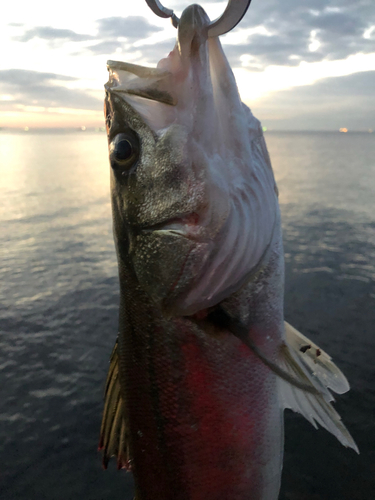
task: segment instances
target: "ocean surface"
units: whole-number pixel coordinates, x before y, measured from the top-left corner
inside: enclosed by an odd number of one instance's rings
[[[132,500],[132,474],[117,470],[114,463],[104,472],[97,449],[104,383],[110,354],[117,332],[118,296],[117,266],[112,236],[106,135],[98,132],[44,133],[0,131],[0,404],[0,500]],[[284,467],[280,500],[375,500],[375,133],[273,133],[265,134],[280,192],[286,257],[286,287],[285,308],[287,320],[326,350],[347,376],[353,389],[337,399],[336,407],[359,446],[360,455],[343,447],[325,430],[316,430],[300,416],[287,410]]]

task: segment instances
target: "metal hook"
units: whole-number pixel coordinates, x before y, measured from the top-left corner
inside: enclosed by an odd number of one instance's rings
[[[208,36],[213,37],[222,35],[233,29],[242,19],[247,11],[250,4],[251,0],[229,0],[228,4],[224,12],[220,17],[209,24],[208,29]],[[154,13],[160,17],[165,18],[170,17],[175,28],[178,28],[179,18],[174,14],[173,10],[165,8],[160,2],[159,0],[146,0],[147,4]]]

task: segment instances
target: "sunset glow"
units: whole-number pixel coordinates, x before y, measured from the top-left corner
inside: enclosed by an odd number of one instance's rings
[[[14,2],[8,6],[0,21],[0,41],[5,50],[0,61],[0,127],[82,127],[99,127],[103,125],[102,103],[103,97],[103,86],[107,79],[106,59],[129,61],[137,64],[153,66],[173,48],[176,32],[169,21],[156,17],[144,2],[133,2],[126,6],[116,0],[110,3],[90,5],[90,9],[77,8],[77,3],[69,0],[53,11],[44,0],[37,0],[31,4],[25,3],[21,10]],[[338,29],[346,14],[343,9],[308,12],[310,22],[303,35],[303,41],[288,39],[288,8],[285,6],[285,18],[280,18],[280,25],[274,23],[269,13],[254,4],[237,29],[222,37],[223,46],[235,73],[242,99],[251,107],[259,110],[266,119],[280,123],[295,113],[290,102],[288,111],[281,106],[280,96],[286,96],[285,91],[299,87],[317,89],[315,110],[321,107],[318,92],[319,82],[335,78],[375,71],[375,27],[365,19],[361,20],[363,27],[348,41],[344,53],[340,45],[340,35],[346,41],[347,32],[337,33],[337,44],[329,29],[321,28],[328,22],[332,22],[332,29]],[[203,3],[212,19],[216,17],[224,10],[225,3]],[[341,106],[353,107],[359,94],[353,89],[353,104],[346,95]],[[178,13],[189,3],[176,2]],[[364,129],[375,126],[368,118],[363,124]],[[294,22],[304,22],[306,16]],[[308,107],[311,97],[305,102]],[[359,49],[351,50],[356,44]],[[337,129],[333,121],[331,127]]]

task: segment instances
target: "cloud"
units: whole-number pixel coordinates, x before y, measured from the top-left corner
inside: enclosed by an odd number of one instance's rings
[[[9,69],[5,70],[0,70],[0,83],[11,84],[17,86],[31,85],[48,81],[53,80],[66,81],[70,81],[77,80],[77,78],[69,76],[64,75],[60,75],[53,73],[41,72],[19,69]]]
[[[224,48],[234,68],[243,65],[241,58],[246,53],[254,58],[253,63],[249,65],[249,69],[260,70],[272,64],[291,66],[298,64],[302,61],[310,62],[315,61],[341,59],[360,52],[366,53],[375,52],[375,32],[367,39],[363,36],[365,32],[375,25],[375,12],[373,0],[329,0],[309,0],[308,2],[299,0],[269,0],[265,2],[261,0],[252,0],[248,11],[236,30],[245,34],[248,28],[250,34],[240,43],[231,44],[223,38]],[[178,0],[171,0],[167,7],[175,8],[178,16],[189,3]],[[251,32],[250,30],[259,27],[263,27],[263,34]],[[312,32],[316,41],[315,47],[311,45]],[[216,2],[216,0],[204,0],[207,4]]]
[[[365,130],[370,128],[375,129],[375,96],[374,91],[375,71],[366,71],[345,76],[328,78],[323,79],[312,85],[298,87],[288,90],[275,92],[256,101],[252,107],[254,112],[267,126],[271,126],[276,129],[287,129],[291,130],[302,129],[318,130],[337,129],[344,127],[354,130]]]
[[[373,0],[360,0],[353,2],[346,0],[331,0],[328,7],[326,0],[311,0],[307,3],[299,0],[270,0],[266,3],[254,0],[251,4],[248,12],[237,29],[237,33],[242,33],[242,41],[231,44],[229,39],[222,38],[224,49],[233,67],[244,66],[244,55],[250,56],[246,65],[250,70],[259,71],[270,65],[278,65],[293,66],[298,65],[301,61],[312,62],[347,58],[350,54],[375,52],[375,35],[365,38],[364,34],[375,24],[375,10],[372,4]],[[127,37],[129,42],[146,38],[152,34],[152,26],[143,18],[108,18],[100,20],[98,34],[104,40],[112,40],[114,50],[125,47],[121,42],[115,45],[114,38]],[[145,59],[155,64],[163,55],[160,43],[157,47],[142,46],[137,48]],[[96,53],[103,45],[99,44],[89,48]],[[179,12],[187,5],[175,4]],[[166,53],[173,48],[173,41]],[[173,2],[169,7],[174,7]]]
[[[375,129],[375,95],[373,90],[375,78],[375,71],[367,71],[346,76],[322,79],[314,84],[272,93],[254,102],[251,107],[255,115],[262,120],[263,124],[275,129],[283,130],[317,130],[338,129],[345,126],[350,130],[362,130],[370,128]],[[98,98],[89,91],[68,88],[64,86],[64,82],[76,82],[78,78],[53,73],[14,69],[0,71],[0,94],[12,95],[13,100],[0,101],[0,108],[4,111],[20,111],[25,106],[34,106],[40,108],[61,108],[82,109],[101,112],[103,99],[98,91]]]
[[[372,0],[330,0],[329,4],[324,0],[310,0],[306,3],[299,0],[269,0],[265,2],[253,0],[247,13],[237,29],[237,33],[242,33],[242,42],[230,44],[230,38],[222,40],[232,67],[246,66],[252,70],[261,70],[270,65],[296,66],[302,61],[313,62],[326,59],[331,60],[344,59],[353,54],[375,52],[375,30],[371,33],[371,27],[375,25],[375,11]],[[45,40],[50,44],[68,42],[94,42],[82,50],[96,54],[110,54],[120,50],[129,50],[129,44],[146,39],[163,28],[151,24],[146,18],[139,16],[101,18],[96,21],[97,35],[80,34],[68,29],[59,29],[47,26],[41,26],[28,29],[15,39],[21,42],[27,42],[36,38]],[[162,57],[159,52],[150,57],[154,49],[146,45],[135,49],[142,53],[144,59],[154,63]],[[188,2],[171,2],[171,7],[177,6],[178,13]],[[248,62],[244,64],[244,54]]]
[[[95,55],[106,55],[111,54],[115,52],[119,49],[123,48],[125,44],[123,42],[115,40],[105,40],[89,46],[84,49],[91,52]],[[80,53],[76,54],[80,56]]]
[[[159,42],[156,44],[151,44],[135,47],[125,42],[119,41],[104,41],[85,48],[96,55],[109,55],[117,52],[116,58],[129,62],[132,62],[136,64],[143,64],[156,65],[160,59],[166,57],[173,48],[176,42],[177,41],[173,38]]]
[[[107,54],[111,54],[120,49],[122,50],[131,43],[138,40],[147,38],[154,33],[163,29],[150,24],[145,18],[138,16],[130,16],[126,18],[118,17],[103,18],[97,21],[98,28],[97,43],[96,43],[85,48],[96,55]],[[125,38],[127,43],[123,42]]]
[[[69,29],[59,29],[48,26],[39,26],[27,30],[20,36],[14,37],[14,40],[21,42],[27,42],[35,38],[38,38],[54,42],[58,40],[61,40],[73,42],[79,42],[84,41],[91,40],[95,37],[87,34],[80,34],[73,31]]]
[[[251,70],[262,70],[269,65],[275,65],[296,66],[302,61],[313,62],[325,59],[321,51],[310,52],[296,47],[295,40],[298,37],[307,47],[310,42],[309,36],[291,31],[291,32],[270,36],[255,34],[251,37],[250,42],[235,45],[229,44],[224,44],[223,48],[227,56],[232,67],[240,67],[245,65]],[[248,55],[251,59],[251,64],[244,64],[241,59],[243,55]]]
[[[16,41],[25,43],[37,38],[47,41],[52,47],[57,42],[91,42],[95,42],[82,49],[97,55],[114,53],[117,49],[122,49],[135,41],[145,39],[163,29],[149,23],[144,17],[136,16],[131,16],[127,17],[115,17],[103,18],[96,21],[97,27],[97,32],[96,36],[77,33],[69,29],[59,29],[48,26],[39,26],[28,29],[21,35],[12,38]],[[24,26],[17,23],[18,27]],[[17,24],[13,23],[12,26]]]
[[[363,38],[365,31],[375,24],[375,10],[372,4],[372,0],[359,0],[353,3],[346,0],[330,0],[328,8],[326,0],[311,0],[307,3],[299,0],[287,0],[283,2],[276,0],[270,0],[266,3],[260,1],[252,3],[247,14],[240,24],[240,29],[255,28],[262,25],[266,34],[250,33],[245,42],[236,46],[225,45],[231,52],[232,64],[241,65],[240,56],[245,53],[253,55],[257,60],[257,64],[263,67],[271,64],[294,65],[302,61],[316,61],[326,59],[342,59],[359,52],[367,53],[375,51],[375,40]],[[316,50],[312,50],[311,43],[312,34],[316,42]]]
[[[82,109],[93,110],[100,110],[102,106],[102,100],[95,97],[89,91],[68,88],[58,82],[76,81],[79,79],[69,76],[28,70],[14,69],[0,70],[0,93],[13,96],[13,101],[1,101],[1,107],[10,110],[19,109],[19,106],[29,106]]]
[[[119,37],[124,37],[132,41],[144,39],[149,37],[154,33],[162,30],[162,28],[150,24],[144,17],[136,16],[131,16],[127,17],[112,17],[100,19],[97,21],[98,27],[98,38],[111,39]]]
[[[176,38],[170,38],[170,39],[160,42],[156,44],[149,44],[138,47],[137,46],[137,50],[142,54],[142,60],[148,61],[146,63],[155,65],[163,58],[167,57],[170,51],[172,51],[174,47],[176,42]]]
[[[312,62],[327,60],[344,59],[352,54],[375,52],[375,23],[375,11],[372,0],[310,0],[306,2],[299,0],[269,0],[265,3],[260,0],[253,0],[248,12],[237,29],[227,37],[222,37],[223,47],[233,68],[244,66],[252,71],[262,71],[269,65],[297,66],[303,61]],[[255,102],[259,117],[265,116],[275,128],[309,128],[322,129],[329,118],[336,128],[343,126],[350,128],[375,128],[371,116],[375,116],[370,80],[375,76],[374,72],[366,72],[346,77],[328,78],[312,85],[274,93]],[[133,46],[134,42],[148,42],[147,38],[159,32],[162,28],[154,26],[142,16],[101,18],[96,21],[97,34],[83,34],[67,29],[61,29],[45,26],[28,27],[17,23],[18,41],[26,43],[38,38],[53,46],[55,42],[60,44],[75,42],[75,54],[113,56],[117,51],[119,59],[141,64],[155,64],[174,48],[175,38],[151,44]],[[89,91],[66,88],[74,84],[75,78],[52,73],[16,70],[0,71],[0,89],[3,93],[14,97],[14,101],[4,101],[6,105],[25,105],[70,107],[85,109],[100,109],[103,103]],[[177,13],[181,13],[181,1],[174,1]],[[353,117],[351,124],[347,121],[349,115]],[[168,7],[174,7],[172,0]]]

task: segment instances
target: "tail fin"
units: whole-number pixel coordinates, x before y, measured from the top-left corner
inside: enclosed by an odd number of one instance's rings
[[[292,385],[283,379],[278,378],[281,401],[284,407],[300,413],[316,428],[318,423],[332,434],[345,446],[353,449],[359,454],[357,446],[350,434],[342,422],[340,417],[331,404],[334,399],[328,388],[339,394],[346,393],[349,389],[348,381],[339,369],[331,360],[330,356],[285,321],[286,343],[283,347],[280,362],[285,371],[305,385],[311,385],[318,390],[320,394],[312,394]]]

